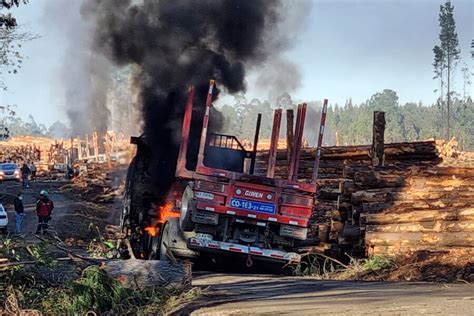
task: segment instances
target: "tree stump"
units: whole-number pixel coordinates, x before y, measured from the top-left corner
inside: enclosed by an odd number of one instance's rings
[[[126,287],[139,290],[156,286],[165,287],[171,289],[183,290],[191,286],[192,273],[191,268],[191,263],[187,262],[175,264],[169,261],[157,260],[146,260],[130,259],[128,260],[111,260],[103,263],[101,267],[110,276],[118,280]]]

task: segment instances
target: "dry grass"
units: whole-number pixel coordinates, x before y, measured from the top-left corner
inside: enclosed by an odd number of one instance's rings
[[[346,265],[336,260],[331,259],[327,257],[316,254],[308,254],[301,263],[293,269],[292,274],[300,276],[311,276],[320,279],[333,279],[344,280],[359,279],[369,274],[377,274],[381,271],[395,268],[395,264],[393,260],[386,256],[374,256],[362,259],[358,259],[350,257],[350,261],[348,265]]]

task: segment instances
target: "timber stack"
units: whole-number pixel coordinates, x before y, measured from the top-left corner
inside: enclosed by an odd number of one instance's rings
[[[346,253],[357,256],[372,255],[392,255],[421,250],[455,248],[467,249],[472,253],[474,246],[474,167],[463,165],[459,167],[447,166],[440,153],[446,150],[439,141],[429,141],[383,144],[384,153],[382,162],[378,159],[373,160],[374,145],[360,146],[322,147],[315,212],[313,218],[314,225],[319,229],[319,239],[327,253],[335,255]],[[314,158],[316,154],[316,148],[304,148],[301,153],[299,169],[299,179],[307,179],[311,177]],[[283,179],[287,177],[287,149],[278,149],[275,177]],[[256,174],[265,175],[268,158],[268,151],[260,151],[257,155]]]

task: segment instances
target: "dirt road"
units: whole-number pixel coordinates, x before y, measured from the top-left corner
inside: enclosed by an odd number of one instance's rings
[[[90,203],[73,194],[61,192],[58,189],[67,182],[55,181],[52,182],[40,181],[30,183],[30,188],[22,188],[19,183],[11,182],[5,182],[0,185],[0,200],[6,207],[9,220],[8,232],[14,233],[15,217],[12,202],[17,193],[21,192],[23,195],[26,214],[22,226],[22,235],[28,241],[38,241],[34,237],[37,225],[37,217],[35,211],[35,203],[39,196],[39,192],[44,189],[48,190],[50,199],[54,202],[55,207],[49,225],[51,229],[55,230],[60,238],[67,243],[73,246],[86,246],[90,239],[97,237],[97,229],[93,229],[96,225],[102,232],[108,223],[115,222],[110,217],[112,210],[116,208],[112,205],[99,205]]]
[[[322,281],[309,278],[284,277],[278,276],[213,274],[204,274],[193,279],[193,285],[203,288],[204,297],[180,310],[175,314],[208,315],[318,315],[330,314],[347,315],[360,315],[364,314],[387,315],[438,314],[453,315],[473,315],[474,307],[474,284],[396,283],[372,282]]]

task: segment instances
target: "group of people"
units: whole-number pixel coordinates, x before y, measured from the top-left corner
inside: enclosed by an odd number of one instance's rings
[[[48,229],[48,224],[51,219],[52,211],[54,208],[54,204],[52,200],[48,196],[48,192],[45,190],[41,190],[39,199],[36,202],[36,214],[38,218],[38,222],[36,231],[36,235],[40,233],[45,234]],[[19,192],[13,202],[16,215],[15,218],[15,230],[16,234],[21,234],[21,228],[23,220],[25,215],[25,211],[23,203],[23,196]]]
[[[20,171],[22,175],[22,184],[24,188],[28,188],[29,186],[30,175],[32,181],[36,181],[36,174],[37,170],[36,166],[33,161],[29,166],[27,163],[24,163],[20,169]]]

